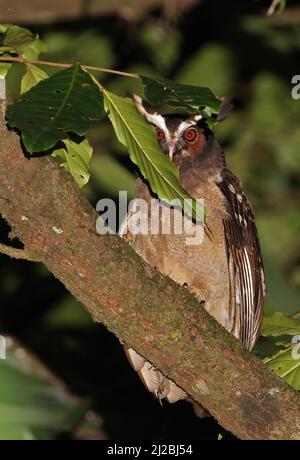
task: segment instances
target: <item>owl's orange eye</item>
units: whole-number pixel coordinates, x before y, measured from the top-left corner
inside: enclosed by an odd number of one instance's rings
[[[193,142],[197,139],[198,133],[196,129],[192,128],[188,128],[188,129],[184,131],[183,136],[182,136],[185,141],[189,142]]]
[[[161,129],[157,128],[156,131],[157,140],[159,141],[163,140],[165,136],[164,137],[164,133]]]

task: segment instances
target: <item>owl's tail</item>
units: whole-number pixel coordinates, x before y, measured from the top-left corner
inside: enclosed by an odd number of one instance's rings
[[[170,403],[174,403],[180,400],[186,400],[192,403],[196,415],[201,418],[209,415],[202,406],[195,402],[179,387],[171,380],[166,377],[150,363],[147,361],[133,349],[124,347],[124,350],[129,361],[132,366],[137,373],[147,389],[149,391],[160,401],[165,399]]]

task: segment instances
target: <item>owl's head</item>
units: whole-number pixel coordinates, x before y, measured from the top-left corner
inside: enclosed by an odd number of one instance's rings
[[[155,127],[157,140],[162,150],[168,155],[171,160],[176,162],[176,157],[187,158],[194,158],[199,154],[200,154],[205,145],[206,141],[207,128],[200,114],[192,115],[177,115],[173,114],[165,115],[160,114],[154,110],[148,109],[144,106],[142,99],[138,95],[133,95],[134,102],[138,111],[151,125]]]

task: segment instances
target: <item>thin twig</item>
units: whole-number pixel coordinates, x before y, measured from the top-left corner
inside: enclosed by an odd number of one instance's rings
[[[11,257],[12,258],[21,259],[30,261],[39,262],[40,260],[39,258],[32,253],[27,251],[24,249],[19,249],[0,243],[0,253],[4,254]]]
[[[67,68],[72,66],[73,64],[55,62],[39,60],[35,60],[24,58],[20,56],[15,57],[9,56],[0,56],[0,61],[11,62],[18,62],[26,64],[44,65],[54,67],[63,68]],[[130,73],[116,70],[112,69],[97,67],[93,66],[81,65],[81,68],[88,70],[92,70],[107,73],[115,74],[121,76],[138,79],[139,75],[136,73]]]

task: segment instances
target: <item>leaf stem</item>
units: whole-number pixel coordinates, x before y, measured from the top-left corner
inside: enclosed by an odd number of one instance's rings
[[[12,57],[14,56],[0,56],[0,61],[9,62],[17,62],[27,64],[44,65],[54,67],[63,68],[67,68],[72,66],[73,64],[66,63],[50,62],[52,61],[35,60],[24,58],[20,56]],[[121,76],[138,79],[139,75],[136,73],[132,73],[111,69],[93,66],[83,65],[80,67],[86,70],[92,70],[107,73],[115,74]]]

